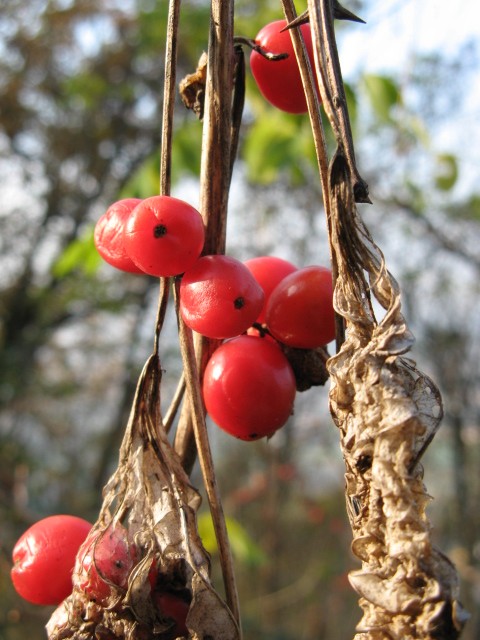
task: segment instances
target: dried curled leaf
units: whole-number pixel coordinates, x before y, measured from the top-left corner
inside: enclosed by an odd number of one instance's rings
[[[195,72],[184,77],[179,84],[179,90],[181,98],[185,106],[193,111],[199,120],[203,120],[205,97],[207,65],[207,54],[203,52],[200,58]]]
[[[425,490],[420,458],[438,428],[442,415],[441,397],[433,382],[420,372],[405,356],[413,344],[413,338],[401,313],[399,289],[393,277],[388,273],[381,253],[358,217],[351,188],[348,166],[341,153],[337,153],[330,166],[330,192],[332,212],[330,227],[334,261],[338,274],[335,291],[335,309],[346,321],[346,339],[340,350],[327,364],[332,380],[330,403],[333,418],[341,433],[341,444],[346,466],[346,488],[348,512],[354,537],[352,545],[353,552],[362,562],[362,569],[350,573],[350,582],[359,595],[364,615],[357,628],[357,640],[392,638],[400,640],[415,640],[426,638],[450,640],[457,638],[467,617],[458,601],[458,587],[455,567],[431,544],[429,523],[425,511],[429,498]],[[383,318],[377,322],[373,307],[373,298],[384,308]]]
[[[197,532],[196,513],[200,504],[200,496],[192,486],[166,436],[160,416],[159,401],[160,365],[156,356],[150,356],[140,377],[130,418],[121,448],[118,468],[105,487],[103,504],[91,536],[120,528],[128,537],[127,545],[133,544],[135,551],[130,554],[137,559],[124,585],[108,581],[107,598],[94,598],[85,587],[85,569],[79,555],[73,578],[74,591],[55,612],[47,625],[48,639],[53,640],[73,639],[78,640],[151,640],[172,640],[176,638],[175,621],[161,610],[151,593],[157,590],[174,594],[190,603],[186,623],[191,639],[239,640],[238,626],[228,608],[213,588],[210,579],[210,560]],[[101,575],[101,560],[97,558],[96,571]]]

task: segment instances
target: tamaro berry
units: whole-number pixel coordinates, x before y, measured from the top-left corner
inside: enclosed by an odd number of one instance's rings
[[[216,424],[225,431],[241,440],[254,440],[271,435],[285,424],[292,412],[296,391],[296,383],[292,369],[286,358],[277,344],[258,337],[242,335],[225,342],[214,352],[206,366],[203,383],[203,394],[206,410]]]
[[[31,526],[18,540],[13,550],[13,559],[14,565],[11,571],[11,576],[15,590],[26,600],[37,605],[55,605],[63,601],[72,591],[72,575],[75,563],[75,558],[79,548],[90,532],[92,525],[87,521],[79,517],[68,515],[55,515],[43,519]]]
[[[284,277],[297,270],[293,264],[283,259],[273,256],[260,256],[248,260],[244,262],[264,291],[265,298],[262,310],[256,320],[259,323],[263,323],[265,319],[266,306],[271,293]]]
[[[111,584],[124,590],[127,586],[128,578],[138,559],[138,553],[134,544],[130,541],[127,530],[118,522],[115,526],[110,526],[104,531],[93,531],[84,542],[79,551],[75,570],[78,585],[91,599],[101,603],[105,602],[111,592]]]
[[[250,61],[251,70],[260,91],[268,102],[279,109],[289,113],[298,114],[307,112],[307,104],[298,65],[289,31],[281,31],[286,25],[286,20],[279,20],[268,24],[260,30],[255,39],[255,43],[270,54],[288,54],[288,57],[278,60],[269,59],[257,51],[252,50]],[[314,62],[312,38],[309,23],[300,26],[312,69],[315,69]]]
[[[135,198],[129,198],[120,200],[112,204],[96,223],[94,233],[94,239],[95,245],[99,253],[105,261],[117,269],[133,273],[144,273],[132,260],[126,253],[124,243],[124,231],[127,220],[131,212],[142,200]]]
[[[183,276],[180,288],[180,312],[187,326],[207,337],[221,339],[237,336],[247,330],[256,319],[261,311],[264,300],[263,290],[247,267],[237,259],[223,255],[208,255],[200,258]]]
[[[168,618],[172,620],[172,627],[165,637],[169,640],[179,637],[188,637],[189,633],[186,623],[188,612],[190,607],[189,603],[179,596],[173,593],[165,591],[154,591],[151,596],[153,601],[163,618]]]
[[[306,349],[311,349],[326,345],[335,338],[335,322],[333,304],[333,295],[332,274],[330,270],[321,266],[310,266],[299,270],[287,276],[279,283],[270,296],[266,311],[266,324],[268,329],[275,338],[288,346]]]
[[[167,277],[181,274],[192,266],[201,253],[204,243],[204,225],[200,214],[194,207],[179,199],[167,196],[154,196],[144,200],[131,212],[125,227],[124,241],[125,251],[134,263],[144,272],[150,275],[160,277]]]

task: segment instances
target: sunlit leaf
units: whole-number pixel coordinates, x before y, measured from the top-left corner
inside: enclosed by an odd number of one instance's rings
[[[172,160],[172,181],[174,182],[186,175],[196,176],[200,175],[201,146],[202,128],[201,123],[197,120],[192,120],[186,122],[176,130],[173,137]]]
[[[64,250],[52,267],[52,271],[55,276],[60,278],[66,276],[76,270],[80,271],[87,275],[92,275],[98,268],[101,262],[101,258],[95,246],[93,238],[94,228],[90,227],[87,232],[80,237],[72,241]]]
[[[307,118],[277,112],[272,109],[268,109],[257,117],[247,134],[243,150],[243,158],[246,162],[248,178],[253,183],[264,185],[270,184],[278,180],[282,171],[296,185],[305,183],[304,168],[306,164],[316,166],[315,150]]]
[[[357,118],[357,97],[355,92],[350,84],[346,83],[345,82],[344,86],[349,116],[350,122],[352,126],[352,129],[355,129]]]
[[[138,198],[143,199],[159,193],[159,177],[160,169],[158,152],[146,159],[126,183],[121,192],[120,198]]]
[[[408,205],[411,212],[418,216],[422,216],[424,214],[426,205],[424,191],[415,183],[411,179],[406,179],[404,183],[407,191],[408,197]]]
[[[397,83],[391,77],[372,74],[366,74],[363,78],[363,84],[369,98],[372,106],[378,118],[384,123],[390,121],[392,108],[402,103],[401,93]]]
[[[254,541],[243,526],[235,519],[226,517],[226,525],[232,552],[236,559],[249,565],[254,566],[262,564],[266,559],[264,552]],[[200,536],[207,551],[213,555],[217,551],[217,544],[212,520],[209,513],[205,512],[198,516],[198,527]]]
[[[249,180],[259,184],[269,184],[275,181],[278,177],[280,170],[291,163],[294,129],[288,119],[269,111],[257,119],[248,132],[244,148],[244,157],[247,167]]]
[[[476,221],[480,221],[480,194],[476,193],[468,197],[464,202],[455,204],[450,207],[446,208],[447,213],[454,219],[459,219]]]
[[[438,188],[444,191],[448,191],[452,189],[458,178],[458,165],[456,157],[451,154],[442,154],[437,157],[437,172],[435,178],[435,183]]]

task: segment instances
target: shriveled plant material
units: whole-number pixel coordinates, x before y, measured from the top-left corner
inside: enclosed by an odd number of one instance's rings
[[[332,415],[341,435],[341,446],[346,466],[346,496],[348,513],[353,533],[352,551],[361,560],[362,569],[350,572],[350,582],[359,595],[364,615],[357,628],[357,640],[397,639],[401,640],[436,639],[451,640],[458,637],[467,616],[458,601],[457,574],[452,564],[431,542],[430,527],[425,511],[429,499],[424,486],[420,458],[438,428],[442,415],[441,397],[433,382],[419,371],[405,356],[412,346],[413,338],[401,312],[399,287],[386,268],[383,257],[357,214],[348,165],[343,155],[338,152],[332,161],[329,176],[331,252],[337,269],[335,308],[346,321],[346,338],[338,353],[326,363],[332,380],[330,403]],[[383,317],[377,322],[373,306],[373,299],[382,307]]]
[[[73,578],[73,592],[55,612],[47,625],[48,639],[103,640],[124,639],[131,640],[172,640],[173,621],[156,606],[151,596],[153,574],[156,587],[191,601],[186,623],[192,640],[236,640],[240,637],[238,627],[229,610],[214,589],[210,580],[210,559],[199,537],[196,524],[196,513],[200,504],[200,496],[190,484],[177,455],[167,439],[160,415],[160,362],[155,354],[147,362],[140,378],[130,418],[121,447],[118,468],[105,487],[103,504],[93,530],[100,535],[111,527],[123,525],[135,547],[136,561],[124,589],[111,583],[109,596],[99,602],[90,599],[84,588],[85,577],[78,559]]]

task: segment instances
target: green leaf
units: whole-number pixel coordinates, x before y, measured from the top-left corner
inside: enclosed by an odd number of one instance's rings
[[[438,188],[443,191],[448,191],[452,189],[457,181],[458,177],[458,165],[456,157],[451,154],[441,154],[437,156],[437,172],[435,178],[435,183]]]
[[[316,167],[316,155],[308,119],[302,116],[294,116],[268,108],[258,116],[248,131],[243,148],[243,158],[246,164],[248,179],[253,183],[264,185],[272,184],[278,180],[282,172],[289,178],[292,184],[296,185],[303,184],[305,180],[304,170],[307,164]]]
[[[391,77],[372,74],[367,74],[363,76],[363,85],[370,100],[372,106],[379,119],[384,123],[392,121],[391,114],[392,108],[402,103],[402,99],[400,89],[394,80]]]
[[[64,250],[52,267],[52,273],[57,277],[61,278],[66,276],[75,270],[81,271],[86,275],[93,275],[98,268],[101,262],[101,258],[95,246],[93,237],[94,233],[94,227],[92,226],[80,237],[72,241]]]
[[[263,551],[255,542],[241,524],[235,519],[227,517],[226,522],[227,530],[232,551],[232,553],[236,559],[251,566],[257,566],[263,564],[266,560],[266,556]],[[218,549],[213,524],[210,513],[204,512],[199,515],[197,523],[200,536],[203,544],[207,551],[212,554],[218,552]]]
[[[425,210],[426,206],[425,197],[423,190],[416,184],[411,180],[407,178],[405,181],[405,186],[407,190],[408,197],[408,201],[411,211],[418,216],[424,215]]]
[[[127,182],[119,195],[119,198],[138,198],[143,199],[159,193],[159,181],[160,165],[158,152],[155,154],[147,158],[140,166]]]
[[[480,222],[480,194],[475,193],[467,197],[467,199],[462,202],[458,202],[446,208],[447,212],[452,219],[458,219]]]
[[[295,129],[289,119],[268,110],[263,115],[258,117],[248,132],[244,147],[244,159],[246,163],[249,180],[255,183],[265,185],[273,183],[277,180],[280,170],[290,164],[291,160]]]
[[[357,120],[357,97],[355,92],[351,85],[346,82],[344,85],[348,111],[350,122],[353,130],[355,129]]]
[[[187,121],[174,132],[172,150],[172,181],[175,182],[185,175],[200,176],[200,171],[202,140],[202,126],[200,121],[191,119]]]

